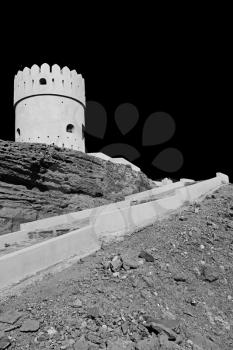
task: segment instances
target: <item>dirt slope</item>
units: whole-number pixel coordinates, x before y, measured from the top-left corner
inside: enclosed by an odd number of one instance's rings
[[[106,246],[95,254],[61,272],[54,275],[48,274],[44,279],[25,289],[22,294],[13,295],[0,303],[0,329],[8,331],[0,336],[3,344],[9,342],[9,349],[67,349],[86,350],[91,349],[126,350],[165,350],[169,349],[184,350],[209,350],[213,349],[226,350],[233,350],[233,186],[228,184],[198,206],[192,205],[185,210],[128,237],[123,241]],[[11,325],[2,323],[8,311],[22,313],[20,318]]]

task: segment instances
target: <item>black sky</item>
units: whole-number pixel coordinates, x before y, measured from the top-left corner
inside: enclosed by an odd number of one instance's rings
[[[196,33],[195,28],[188,34],[185,28],[178,32],[171,30],[166,38],[157,35],[156,30],[149,35],[136,33],[131,29],[129,35],[117,34],[110,36],[105,27],[104,37],[95,33],[90,34],[82,41],[77,37],[75,41],[56,36],[56,40],[50,35],[49,40],[31,41],[30,45],[20,45],[20,40],[15,42],[11,47],[5,48],[1,63],[4,68],[1,77],[1,119],[0,138],[6,140],[14,140],[13,79],[18,70],[26,66],[30,67],[35,63],[39,65],[45,62],[51,65],[57,63],[62,67],[67,65],[71,69],[75,69],[85,77],[87,101],[93,100],[102,104],[107,112],[107,129],[104,139],[100,140],[88,135],[86,137],[87,148],[89,152],[97,151],[111,143],[126,143],[136,148],[140,154],[140,158],[134,162],[152,178],[159,179],[166,176],[176,179],[183,177],[201,179],[215,176],[216,171],[220,171],[230,175],[232,168],[232,114],[230,100],[230,52],[228,44],[224,41],[224,37],[218,37],[215,31],[200,32]],[[176,128],[174,136],[166,142],[159,145],[148,147],[143,146],[141,138],[144,123],[150,114],[159,111],[166,112],[175,120]],[[130,103],[136,106],[139,112],[139,121],[133,130],[124,136],[118,130],[114,120],[114,111],[121,103]],[[151,164],[156,155],[168,147],[178,148],[183,155],[184,163],[180,170],[170,173],[157,169]]]

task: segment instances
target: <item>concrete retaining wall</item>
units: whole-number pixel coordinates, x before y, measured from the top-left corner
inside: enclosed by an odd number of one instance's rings
[[[86,209],[81,211],[69,213],[57,216],[50,217],[30,222],[24,223],[20,225],[21,230],[26,230],[45,229],[53,227],[59,225],[73,222],[79,220],[88,218],[94,214],[97,210],[97,209],[102,210],[102,208],[108,207],[108,208],[112,210],[116,210],[117,208],[122,207],[129,206],[129,202],[125,201],[121,201],[116,203],[111,203],[106,205],[94,208]]]
[[[10,233],[3,235],[0,236],[0,249],[4,248],[5,244],[11,244],[17,242],[21,242],[27,239],[28,238],[27,233],[29,231],[25,230],[20,230],[22,231],[18,231]]]
[[[165,198],[123,208],[111,212],[107,208],[103,208],[101,213],[99,210],[99,214],[91,217],[91,222],[98,237],[102,240],[110,241],[114,237],[119,237],[138,229],[153,223],[158,219],[174,211],[184,205],[203,198],[206,194],[219,188],[224,184],[224,178],[216,176],[215,178],[197,183],[189,186],[178,188],[175,190],[175,194]]]
[[[224,184],[223,180],[222,178],[217,176],[217,177],[194,184],[187,187],[181,188],[176,190],[176,194],[185,201],[189,201],[191,203],[194,201],[198,200],[202,200],[204,196],[210,192],[215,190]]]
[[[154,188],[149,190],[127,196],[126,199],[131,201],[136,200],[141,200],[149,198],[155,195],[159,195],[159,194],[167,192],[171,190],[175,190],[176,189],[184,186],[184,182],[178,181],[180,182],[173,183],[159,187]]]
[[[103,212],[98,215],[91,217],[91,223],[93,226],[96,234],[100,239],[108,242],[117,237],[123,236],[132,232],[135,230],[142,228],[153,223],[158,219],[182,206],[183,202],[182,197],[175,195],[166,198],[149,202],[132,206],[127,208],[122,208],[115,211],[109,212],[101,211]]]
[[[91,226],[86,227],[46,241],[0,257],[0,289],[15,283],[49,267],[58,263],[75,255],[78,258],[82,258],[91,254],[99,249],[100,245],[96,235]]]
[[[186,204],[197,200],[201,200],[207,194],[217,189],[223,185],[229,183],[228,177],[223,174],[219,174],[215,178],[197,183],[186,187],[176,189],[176,193],[169,197],[141,204],[130,206],[126,203],[114,208],[114,205],[94,208],[90,217],[90,225],[55,238],[46,241],[0,257],[0,289],[18,282],[23,279],[58,263],[73,256],[80,258],[91,254],[100,248],[99,242],[103,240],[109,242],[155,222],[157,219],[165,216]]]
[[[124,208],[129,206],[131,201],[141,199],[147,199],[155,195],[167,192],[174,189],[179,188],[184,186],[184,182],[179,181],[179,182],[174,183],[162,186],[163,187],[156,188],[138,193],[132,195],[126,196],[124,201],[122,201],[101,206],[95,208],[87,209],[80,211],[61,215],[24,223],[20,225],[21,230],[47,229],[55,226],[68,223],[82,219],[85,219],[97,214],[98,213],[103,211],[106,207],[108,211],[112,211],[120,208]]]

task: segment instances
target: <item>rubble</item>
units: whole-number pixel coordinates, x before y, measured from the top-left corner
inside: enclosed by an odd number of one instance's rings
[[[192,204],[184,214],[189,219],[184,222],[179,220],[180,213],[171,216],[129,236],[123,241],[107,245],[96,253],[82,259],[82,263],[77,263],[56,274],[49,274],[42,280],[30,285],[14,296],[3,300],[0,295],[0,317],[13,323],[0,323],[0,344],[14,350],[28,349],[32,350],[47,349],[62,350],[166,350],[230,350],[233,342],[232,332],[233,306],[232,285],[232,266],[233,248],[231,231],[226,228],[226,215],[233,204],[233,186],[229,185],[220,189],[214,200],[210,199],[202,202],[199,212],[195,214]],[[36,326],[28,325],[24,333],[21,328],[28,320],[37,322]],[[216,231],[207,221],[212,222],[219,226]],[[22,314],[20,318],[16,318],[17,312]],[[149,254],[140,256],[142,252]]]

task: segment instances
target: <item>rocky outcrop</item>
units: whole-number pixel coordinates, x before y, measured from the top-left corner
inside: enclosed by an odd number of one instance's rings
[[[41,144],[18,143],[0,140],[0,234],[18,230],[20,223],[35,220],[37,219],[98,206],[109,202],[123,199],[125,195],[149,189],[155,186],[153,182],[142,173],[133,171],[130,166],[111,163],[83,153],[76,151],[62,149],[55,146],[49,146]]]

